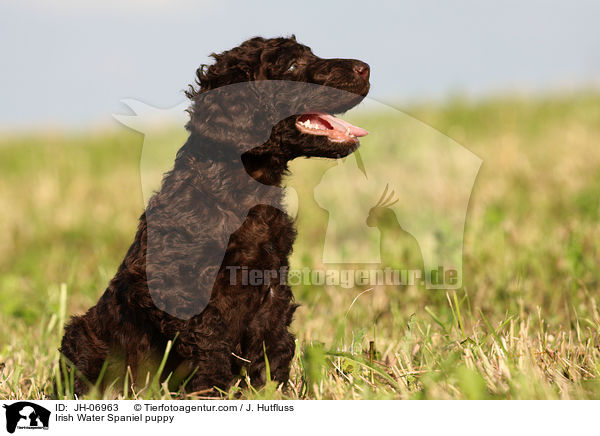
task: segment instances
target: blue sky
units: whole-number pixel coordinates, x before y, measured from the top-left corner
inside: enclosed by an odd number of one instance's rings
[[[110,114],[128,112],[119,101],[124,98],[134,98],[159,107],[169,107],[181,103],[185,86],[193,80],[195,68],[207,61],[210,52],[231,48],[251,36],[279,36],[293,33],[319,56],[357,58],[368,62],[372,69],[372,97],[400,108],[412,101],[424,99],[441,99],[450,94],[462,93],[474,96],[507,92],[543,92],[547,90],[570,89],[600,84],[600,1],[509,1],[499,2],[469,1],[369,2],[257,1],[236,3],[228,1],[106,0],[95,3],[73,0],[22,0],[2,3],[0,10],[0,128],[27,128],[50,125],[81,127],[101,123],[115,123]]]

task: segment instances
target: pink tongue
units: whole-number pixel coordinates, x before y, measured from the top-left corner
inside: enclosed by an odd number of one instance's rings
[[[349,129],[349,133],[357,137],[366,136],[369,132],[366,130],[359,127],[353,125],[343,120],[326,113],[315,112],[316,115],[330,123],[333,128],[338,131],[345,132]]]

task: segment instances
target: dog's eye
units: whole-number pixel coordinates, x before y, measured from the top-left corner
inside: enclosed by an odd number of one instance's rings
[[[289,67],[287,71],[291,71],[289,72],[296,70],[298,68],[298,64],[294,62],[295,63],[292,63]]]

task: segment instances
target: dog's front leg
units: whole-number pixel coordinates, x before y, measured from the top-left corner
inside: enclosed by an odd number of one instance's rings
[[[267,376],[267,360],[270,379],[282,384],[286,384],[289,378],[290,365],[295,351],[295,339],[288,329],[297,306],[292,303],[291,289],[287,285],[273,286],[267,299],[251,321],[246,332],[244,344],[245,354],[250,363],[248,370],[250,381],[253,386],[260,386],[265,383]]]
[[[224,390],[228,389],[234,377],[231,363],[232,355],[225,325],[221,316],[217,309],[209,305],[200,316],[190,319],[186,327],[180,331],[174,343],[174,351],[185,360],[187,365],[194,373],[184,387],[186,392],[201,392],[210,395],[217,395],[215,387]]]

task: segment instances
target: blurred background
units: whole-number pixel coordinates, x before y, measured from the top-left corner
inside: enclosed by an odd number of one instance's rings
[[[23,128],[27,130],[40,125],[79,127],[101,123],[112,123],[111,114],[124,110],[119,101],[124,98],[136,98],[158,107],[170,107],[182,102],[185,85],[193,82],[195,68],[209,61],[208,54],[232,48],[251,36],[286,36],[293,33],[319,56],[357,58],[368,62],[372,68],[372,98],[398,106],[425,99],[441,100],[450,95],[480,96],[511,91],[530,94],[552,90],[570,90],[598,84],[600,73],[600,34],[597,30],[600,3],[592,1],[533,1],[482,2],[477,0],[367,3],[357,1],[331,2],[306,1],[296,4],[277,1],[235,2],[224,0],[109,0],[98,2],[25,0],[16,2],[4,2],[0,8],[0,43],[2,58],[0,89],[0,129]]]
[[[402,111],[403,124],[393,112],[365,110],[347,114],[354,123],[373,132],[361,140],[361,156],[375,168],[384,165],[390,176],[414,184],[409,172],[402,172],[408,143],[417,150],[437,137],[460,145],[482,161],[467,207],[463,238],[448,227],[454,245],[462,243],[463,286],[455,292],[425,291],[416,287],[375,287],[297,286],[293,291],[300,305],[292,329],[299,339],[288,391],[264,390],[242,392],[242,398],[544,398],[600,398],[600,170],[600,3],[592,1],[314,2],[266,2],[114,0],[99,2],[24,0],[0,4],[0,229],[0,399],[45,398],[53,394],[52,375],[57,369],[58,346],[66,316],[83,312],[97,301],[129,247],[144,207],[140,163],[149,137],[117,122],[111,114],[132,114],[122,99],[134,99],[156,108],[172,108],[184,102],[183,89],[194,80],[196,67],[210,62],[209,53],[227,50],[253,36],[295,35],[319,56],[359,58],[371,64],[372,99]],[[330,160],[295,160],[287,184],[297,191],[299,235],[291,261],[294,268],[320,268],[329,214],[315,200],[315,189],[332,164]],[[419,264],[422,260],[401,241],[403,231],[395,215],[382,211],[365,216],[371,232],[387,236],[380,245],[381,267]],[[181,121],[159,126],[150,139],[158,154],[141,165],[159,179],[186,136]],[[464,207],[463,197],[447,194],[457,180],[421,171],[421,177],[432,178],[432,193],[450,207]],[[341,212],[353,186],[335,178],[326,193]],[[146,398],[170,398],[177,395],[160,386],[138,394]],[[376,204],[380,189],[366,206]]]

